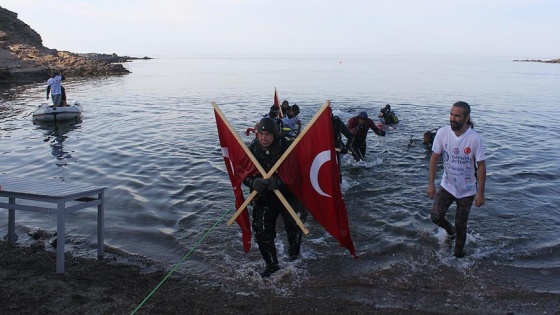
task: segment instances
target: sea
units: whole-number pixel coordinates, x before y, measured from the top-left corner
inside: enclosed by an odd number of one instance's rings
[[[408,55],[225,55],[167,57],[127,62],[128,75],[91,78],[68,78],[64,83],[69,103],[78,102],[84,107],[82,121],[54,124],[33,123],[32,113],[45,99],[46,81],[28,85],[0,87],[0,175],[52,179],[107,187],[105,209],[105,245],[108,257],[116,253],[153,260],[175,272],[195,277],[205,284],[238,294],[258,295],[264,292],[287,296],[339,297],[380,306],[433,311],[433,300],[420,297],[464,287],[474,304],[481,303],[483,312],[496,312],[489,300],[501,294],[515,296],[527,292],[560,294],[560,64],[513,61],[515,57]],[[276,239],[281,268],[271,279],[260,279],[264,264],[255,244],[244,254],[239,226],[225,224],[234,212],[234,197],[220,149],[212,102],[216,103],[246,143],[253,139],[244,132],[269,111],[276,90],[280,99],[299,105],[304,127],[324,103],[329,100],[334,114],[346,120],[364,110],[377,122],[380,109],[389,103],[400,121],[387,129],[385,138],[369,132],[365,162],[356,162],[348,155],[341,156],[342,190],[347,210],[351,236],[358,256],[357,260],[311,217],[305,222],[310,234],[304,236],[301,258],[293,262],[287,260],[285,234],[279,220]],[[424,132],[448,125],[451,105],[460,100],[470,103],[475,130],[483,137],[487,160],[486,204],[471,210],[465,258],[453,258],[453,243],[446,238],[445,232],[430,221],[431,200],[426,195],[430,149],[421,143]],[[96,208],[80,210],[66,217],[66,252],[85,257],[96,258]],[[38,230],[56,232],[56,218],[52,215],[18,211],[16,217],[17,242],[24,247],[35,240],[29,235]],[[7,235],[7,210],[0,209],[0,235]],[[542,311],[541,306],[525,304],[516,306],[529,313]],[[454,221],[455,205],[448,211],[448,219]],[[55,251],[47,242],[47,250]]]

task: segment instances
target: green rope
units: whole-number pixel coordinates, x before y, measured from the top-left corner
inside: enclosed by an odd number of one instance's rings
[[[208,235],[224,218],[227,213],[232,209],[233,205],[231,205],[221,216],[207,232],[197,242],[188,252],[172,269],[162,280],[146,297],[136,308],[130,315],[134,315],[151,297],[161,286],[171,275],[183,262],[201,243]]]

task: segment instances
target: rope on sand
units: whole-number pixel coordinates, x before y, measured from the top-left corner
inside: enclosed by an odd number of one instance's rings
[[[132,315],[136,313],[151,297],[161,286],[175,271],[184,261],[202,242],[214,229],[220,222],[222,222],[226,214],[232,210],[233,206],[232,204],[220,217],[212,226],[195,244],[187,253],[172,269],[162,280],[146,297],[134,310],[131,314]]]

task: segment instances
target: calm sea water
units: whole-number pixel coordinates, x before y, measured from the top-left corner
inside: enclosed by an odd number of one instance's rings
[[[36,106],[45,101],[45,83],[4,90],[0,111],[0,173],[14,176],[48,178],[107,186],[106,246],[174,265],[201,241],[180,267],[182,271],[239,293],[258,294],[259,290],[272,290],[281,294],[343,294],[357,300],[368,300],[364,284],[413,289],[421,284],[436,291],[459,281],[480,290],[511,290],[511,281],[525,289],[560,293],[560,174],[559,141],[560,65],[512,62],[513,58],[406,56],[296,56],[270,57],[240,56],[149,60],[130,63],[131,75],[93,79],[68,79],[65,83],[69,101],[78,101],[84,106],[83,122],[56,126],[33,125],[31,115]],[[385,104],[391,104],[401,122],[383,138],[369,133],[366,163],[357,164],[347,157],[342,160],[343,186],[353,240],[360,258],[355,260],[311,218],[306,222],[311,234],[305,236],[301,261],[288,262],[283,251],[285,236],[280,227],[277,240],[283,269],[271,280],[264,281],[257,275],[264,265],[255,244],[247,256],[242,251],[239,227],[224,225],[233,212],[233,196],[219,148],[211,101],[215,101],[241,135],[269,109],[276,86],[280,98],[299,104],[303,121],[308,122],[325,100],[330,100],[335,113],[345,120],[364,109],[374,118]],[[457,99],[470,102],[475,127],[485,140],[488,174],[485,206],[471,210],[465,259],[452,258],[452,247],[445,242],[445,234],[428,219],[432,202],[425,194],[430,153],[420,144],[424,131],[448,124],[449,108]],[[68,249],[76,254],[95,257],[95,208],[74,213],[67,221]],[[17,212],[17,231],[20,243],[30,243],[27,231],[57,229],[54,216]],[[0,234],[7,234],[7,211],[1,211]],[[500,270],[482,280],[473,275],[482,270]],[[386,305],[404,305],[399,296],[387,296]]]

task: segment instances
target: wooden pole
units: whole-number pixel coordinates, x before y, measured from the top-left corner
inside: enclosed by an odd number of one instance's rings
[[[266,173],[265,171],[249,149],[247,147],[234,129],[221,111],[218,107],[215,102],[211,102],[214,109],[218,114],[224,122],[230,131],[241,146],[246,154],[248,155],[252,162],[257,168],[259,172],[263,177],[265,179],[269,178],[273,175],[276,170]],[[286,208],[302,231],[307,235],[309,232],[297,214],[278,189],[274,190],[274,191],[279,199]],[[245,201],[239,208],[232,217],[227,223],[229,227],[241,213],[254,198],[258,192],[252,191],[248,198]]]
[[[257,167],[258,171],[262,174],[266,174],[265,170],[262,167],[240,137],[233,127],[229,122],[223,113],[219,108],[214,101],[212,101],[212,105],[217,114],[221,117],[222,120],[238,142],[240,144],[244,151],[251,160],[253,164]]]
[[[319,117],[322,112],[328,107],[330,106],[330,102],[331,101],[327,100],[306,126],[300,134],[283,154],[279,160],[275,164],[269,172],[265,175],[262,176],[265,178],[269,178],[278,169],[281,164],[287,157]],[[245,202],[236,212],[233,216],[228,222],[228,226],[232,224],[235,219],[240,215],[242,211],[256,195],[256,192],[253,191],[248,197]],[[297,215],[295,215],[296,222],[302,222]],[[302,230],[305,232],[307,229],[302,225],[297,224],[301,227],[303,226]],[[254,158],[251,152],[244,146],[248,152],[249,152],[250,156]],[[290,207],[292,216],[296,213]],[[213,106],[217,107],[213,101]],[[239,136],[234,132],[238,139]],[[229,122],[227,127],[230,128]],[[260,165],[258,161],[256,165]],[[233,131],[233,128],[229,129]]]
[[[281,157],[275,164],[272,168],[267,175],[271,176],[270,175],[277,171],[277,170],[290,153],[293,151],[296,146],[305,135],[311,127],[319,117],[322,112],[328,107],[330,106],[330,102],[328,99],[324,104],[314,116],[311,121],[307,124],[303,131],[299,134],[293,142],[283,154]]]

